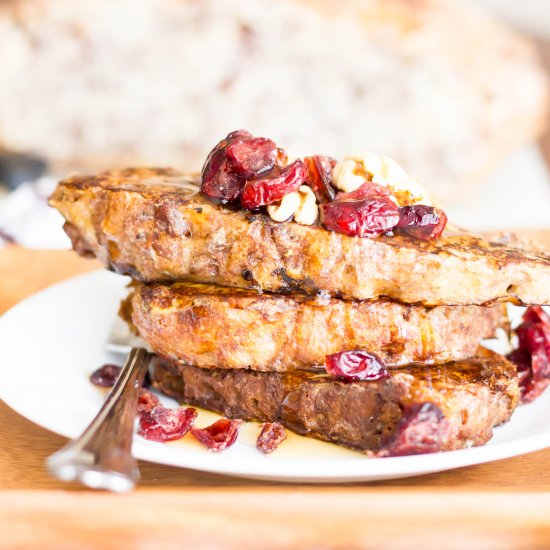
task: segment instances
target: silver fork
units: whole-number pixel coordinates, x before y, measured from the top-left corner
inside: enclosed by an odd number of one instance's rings
[[[142,348],[133,347],[129,354],[120,375],[99,412],[80,437],[72,441],[47,459],[48,469],[53,475],[64,481],[79,481],[90,488],[110,490],[116,492],[127,492],[134,488],[140,476],[137,462],[133,457],[131,452],[135,414],[140,390],[152,356],[149,352]]]

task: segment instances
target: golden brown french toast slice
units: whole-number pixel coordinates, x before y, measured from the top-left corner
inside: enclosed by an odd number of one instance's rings
[[[474,355],[481,339],[492,337],[498,327],[508,323],[504,304],[489,306],[439,306],[434,308],[406,305],[393,301],[348,301],[320,296],[263,294],[250,290],[191,283],[149,284],[134,284],[132,294],[125,303],[124,318],[130,319],[140,335],[157,354],[176,362],[208,368],[245,368],[286,372],[313,367],[323,368],[325,356],[345,350],[364,349],[377,355],[388,365],[414,362],[441,363]]]
[[[484,304],[499,300],[527,304],[550,304],[550,258],[547,254],[460,233],[446,232],[437,241],[423,241],[401,234],[371,238],[358,238],[332,232],[321,227],[275,222],[265,215],[231,209],[215,203],[199,193],[188,195],[188,177],[171,170],[145,168],[70,178],[60,183],[49,201],[67,219],[66,228],[78,253],[96,256],[110,269],[142,281],[188,281],[275,292],[303,291],[312,295],[322,291],[335,296],[369,300],[385,297],[411,304],[420,303],[425,305]]]

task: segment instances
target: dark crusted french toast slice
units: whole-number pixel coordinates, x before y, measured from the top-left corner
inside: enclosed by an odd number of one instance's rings
[[[381,236],[377,238],[359,238],[332,232],[319,226],[304,226],[294,223],[276,223],[266,215],[231,209],[217,204],[201,194],[189,195],[186,177],[167,169],[131,169],[94,176],[76,176],[60,182],[49,203],[58,209],[67,221],[65,227],[78,253],[97,256],[108,268],[142,281],[189,281],[276,292],[304,291],[310,293],[324,291],[333,295],[365,300],[386,297],[406,303],[421,303],[425,305],[482,304],[503,300],[527,304],[550,304],[550,259],[548,255],[464,234],[446,233],[436,241],[423,241],[404,235]]]
[[[518,383],[515,366],[502,357],[481,348],[475,358],[436,366],[414,365],[390,369],[389,378],[375,381],[345,382],[335,380],[324,374],[301,371],[285,374],[234,369],[204,369],[161,362],[155,366],[152,384],[162,392],[185,404],[204,407],[229,417],[264,422],[278,422],[298,433],[360,450],[392,454],[406,454],[458,449],[486,443],[492,437],[492,428],[510,419],[518,401]]]

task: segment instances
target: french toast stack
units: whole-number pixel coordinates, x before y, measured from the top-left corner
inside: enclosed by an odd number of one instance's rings
[[[240,130],[220,142],[208,157],[201,178],[166,169],[131,169],[92,176],[74,176],[60,183],[50,200],[66,219],[65,227],[78,254],[97,257],[109,268],[134,280],[120,313],[162,359],[152,374],[153,384],[162,392],[186,404],[207,408],[233,419],[280,423],[293,431],[379,456],[435,452],[485,444],[491,437],[493,427],[509,420],[520,398],[519,383],[534,375],[524,361],[519,380],[515,364],[478,344],[508,326],[504,301],[538,305],[550,302],[550,257],[542,253],[445,229],[446,218],[440,209],[415,201],[416,183],[406,186],[386,171],[386,181],[364,159],[335,162],[327,157],[310,157],[292,162],[261,139]],[[294,200],[295,208],[287,219],[278,221],[276,216]],[[354,190],[344,189],[354,177],[361,180]],[[351,172],[345,162],[356,162]],[[313,214],[304,208],[315,204]]]

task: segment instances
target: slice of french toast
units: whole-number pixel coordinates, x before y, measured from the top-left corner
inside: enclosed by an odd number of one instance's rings
[[[406,305],[391,301],[347,301],[322,296],[262,294],[249,290],[192,283],[148,284],[135,283],[131,294],[121,308],[123,315],[157,354],[172,361],[208,368],[245,368],[286,372],[300,369],[323,368],[325,356],[345,350],[364,349],[376,354],[388,365],[403,364],[412,362],[441,363],[474,355],[481,339],[493,337],[498,327],[508,325],[504,304],[489,306],[439,306],[434,308]]]
[[[97,256],[108,268],[142,281],[189,281],[275,292],[301,291],[315,294],[322,291],[335,296],[370,300],[385,297],[411,304],[436,305],[485,304],[500,300],[526,304],[550,304],[550,255],[498,242],[489,242],[479,237],[448,231],[436,241],[419,240],[402,234],[385,235],[375,238],[352,237],[317,226],[304,226],[294,223],[277,223],[264,214],[232,209],[215,203],[199,193],[189,194],[189,177],[168,169],[129,169],[95,176],[76,176],[60,182],[49,203],[58,209],[67,221],[65,227],[78,253]]]
[[[389,378],[375,381],[343,382],[332,379],[328,375],[301,371],[285,374],[234,369],[204,369],[161,362],[154,367],[153,384],[157,389],[185,404],[203,407],[229,417],[264,422],[278,422],[298,433],[360,450],[384,454],[410,454],[458,449],[486,443],[492,436],[493,427],[509,420],[518,402],[518,382],[515,366],[499,355],[481,348],[475,358],[436,366],[414,365],[389,369]]]

